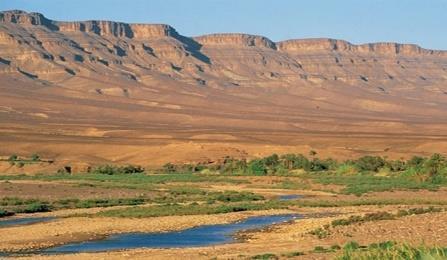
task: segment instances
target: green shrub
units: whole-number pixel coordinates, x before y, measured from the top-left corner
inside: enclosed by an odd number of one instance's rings
[[[225,191],[225,192],[218,194],[214,197],[216,201],[227,202],[231,202],[250,201],[255,201],[264,200],[264,197],[250,192],[243,192],[229,191]]]
[[[40,157],[37,153],[33,153],[35,154],[32,154],[31,159],[33,161],[40,161]]]
[[[250,174],[257,175],[265,175],[267,172],[267,168],[264,164],[262,160],[258,159],[257,159],[250,161],[248,165],[248,170]]]
[[[361,247],[353,248],[347,248],[343,251],[343,255],[337,257],[336,259],[341,260],[373,259],[387,259],[400,260],[415,259],[419,260],[426,259],[447,259],[447,249],[443,248],[430,248],[422,246],[420,247],[414,247],[407,245],[399,245],[390,241],[377,244],[372,244],[366,248],[358,249]]]
[[[14,155],[9,156],[8,161],[14,161],[18,160],[18,156],[16,154],[12,154]]]
[[[46,212],[50,211],[49,205],[38,202],[35,202],[37,203],[28,204],[24,209],[18,211],[18,213],[33,213],[42,212]]]
[[[424,171],[428,174],[429,178],[433,178],[436,177],[441,174],[441,170],[446,167],[447,167],[445,157],[439,154],[433,154],[430,158],[430,159],[426,161],[423,165]]]
[[[127,174],[143,173],[145,169],[140,166],[131,165],[127,165],[121,168],[122,173]]]
[[[330,251],[322,246],[315,246],[313,252],[318,253],[325,253]]]
[[[372,171],[376,172],[385,165],[385,161],[382,157],[374,156],[364,156],[354,161],[356,166],[362,171]]]
[[[297,256],[301,256],[305,255],[305,253],[300,251],[295,251],[293,252],[286,253],[281,255],[288,258],[296,257]]]
[[[369,213],[363,216],[350,216],[349,218],[345,219],[341,219],[333,220],[331,224],[334,227],[338,226],[349,225],[357,223],[368,222],[372,221],[387,220],[394,219],[394,215],[390,213],[386,212],[379,212],[375,213]]]
[[[0,209],[0,218],[14,215],[14,213],[12,212],[7,211],[3,209]]]
[[[276,255],[271,253],[265,253],[267,254],[256,255],[250,258],[253,260],[275,260],[280,258]]]
[[[387,250],[392,248],[397,244],[393,241],[384,241],[386,242],[374,243],[369,245],[368,248],[371,249],[378,249]]]
[[[140,166],[128,165],[120,167],[119,166],[109,165],[102,165],[93,169],[92,173],[95,174],[115,175],[120,174],[135,174],[144,172],[144,168]]]
[[[343,249],[348,251],[351,250],[355,250],[361,247],[360,246],[356,241],[351,241],[347,243],[343,246]]]
[[[331,250],[336,251],[341,249],[342,248],[338,245],[332,245],[330,248]]]
[[[320,240],[321,239],[328,237],[330,234],[329,230],[324,228],[319,227],[319,228],[316,229],[309,232],[309,234],[317,236]]]

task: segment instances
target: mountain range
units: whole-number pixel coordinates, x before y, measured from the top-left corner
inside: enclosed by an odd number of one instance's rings
[[[322,156],[343,158],[367,154],[378,154],[396,157],[447,151],[447,51],[426,49],[412,44],[386,43],[371,43],[356,45],[343,40],[322,38],[316,39],[297,39],[275,42],[263,36],[238,33],[222,33],[192,37],[184,36],[167,24],[132,24],[109,21],[82,21],[70,22],[54,21],[41,14],[14,10],[0,12],[0,141],[0,155],[38,153],[61,162],[105,163],[110,162],[159,165],[168,161],[196,161],[211,162],[224,156],[249,157],[273,153],[318,151]]]

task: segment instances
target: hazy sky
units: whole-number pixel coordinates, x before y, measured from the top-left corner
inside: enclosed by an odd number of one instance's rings
[[[97,19],[144,23],[164,23],[172,25],[183,35],[192,36],[210,33],[223,32],[240,32],[263,35],[275,41],[296,38],[327,37],[347,40],[356,43],[390,41],[419,44],[426,48],[447,49],[447,0],[273,0],[269,1],[265,0],[70,0],[0,0],[0,10],[19,9],[40,12],[49,18],[57,20],[80,20]]]

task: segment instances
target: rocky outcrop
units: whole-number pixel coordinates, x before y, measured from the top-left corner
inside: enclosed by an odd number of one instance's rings
[[[315,39],[300,39],[283,41],[278,43],[277,42],[278,50],[285,52],[307,52],[330,51],[374,54],[383,55],[407,55],[411,56],[416,55],[433,55],[442,56],[447,54],[447,52],[443,51],[430,50],[422,48],[420,46],[413,44],[403,44],[387,42],[371,43],[356,45],[343,40],[323,38],[317,38]]]
[[[168,25],[160,24],[132,24],[130,25],[134,38],[139,39],[153,38],[162,37],[178,37],[179,35],[176,30],[172,27]]]
[[[88,21],[84,22],[57,22],[55,23],[59,31],[64,32],[85,32],[92,33],[103,36],[126,37],[131,38],[133,37],[133,33],[129,25],[125,23],[121,23],[108,21]]]
[[[205,46],[210,45],[214,46],[219,45],[225,46],[244,47],[255,47],[271,49],[276,49],[276,44],[266,37],[246,34],[230,33],[225,34],[213,34],[196,37],[194,39],[201,44]]]
[[[325,51],[346,51],[351,50],[352,44],[346,41],[341,40],[329,39],[299,39],[295,40],[290,40],[284,41],[277,43],[278,50],[286,52],[304,52]]]

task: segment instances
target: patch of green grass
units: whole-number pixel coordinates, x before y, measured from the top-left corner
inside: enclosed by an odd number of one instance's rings
[[[386,220],[391,220],[400,217],[411,215],[416,215],[430,213],[435,213],[440,212],[444,209],[432,207],[426,208],[414,208],[406,210],[400,210],[395,214],[387,212],[383,212],[369,213],[362,216],[351,216],[346,219],[336,219],[331,222],[332,227],[348,225],[359,223],[375,221]]]
[[[347,242],[343,247],[343,250],[347,251],[352,250],[350,251],[355,250],[360,248],[360,245],[355,241],[349,241],[351,242]]]
[[[317,173],[313,174],[308,174],[307,177],[309,177],[315,181],[322,184],[326,184],[344,185],[345,187],[342,191],[342,193],[360,195],[370,192],[379,192],[397,190],[417,190],[421,189],[430,190],[437,190],[443,183],[422,182],[418,182],[413,179],[398,175],[389,177],[375,176],[371,174],[343,175],[336,175],[328,173]]]
[[[251,201],[260,201],[266,199],[262,196],[249,192],[247,192],[225,191],[225,192],[218,194],[216,194],[210,198],[221,202],[232,202]]]
[[[309,234],[316,236],[320,239],[328,237],[331,233],[331,227],[334,228],[338,226],[345,226],[355,224],[375,221],[388,220],[392,220],[401,217],[412,215],[431,213],[436,213],[444,210],[441,208],[429,207],[427,208],[414,208],[406,210],[400,210],[395,214],[387,212],[383,212],[369,213],[361,216],[359,215],[353,215],[348,218],[340,219],[336,219],[332,221],[330,225],[325,225],[322,227],[317,228],[309,232]]]
[[[49,212],[50,210],[50,206],[46,204],[38,202],[33,203],[27,205],[27,206],[23,208],[19,208],[15,210],[15,213],[30,213],[45,212]]]
[[[84,208],[103,207],[119,206],[126,205],[138,205],[143,204],[147,201],[143,198],[124,198],[120,199],[95,199],[81,200],[77,202],[74,204],[74,208]]]
[[[285,179],[279,184],[274,186],[274,188],[284,189],[301,190],[305,190],[310,188],[310,186],[309,184],[302,181],[302,179],[298,180]]]
[[[360,206],[375,205],[379,206],[386,205],[447,205],[447,200],[433,200],[421,198],[395,199],[390,198],[390,199],[363,198],[362,198],[351,200],[299,200],[292,202],[296,205],[302,207],[335,207],[356,206]]]
[[[384,220],[390,220],[395,218],[395,215],[392,214],[387,212],[378,212],[374,213],[369,213],[363,216],[350,216],[349,218],[345,219],[339,219],[333,220],[331,224],[333,227],[353,224],[366,222]]]
[[[107,199],[89,199],[85,200],[75,199],[62,199],[50,202],[36,199],[26,199],[6,197],[1,200],[0,202],[2,206],[6,207],[8,212],[15,213],[27,213],[46,212],[57,209],[78,208],[106,207],[126,205],[137,205],[144,204],[147,200],[144,198],[129,198]]]
[[[46,203],[42,201],[37,199],[24,199],[16,197],[2,197],[4,198],[0,199],[0,205],[3,206],[15,206],[26,205],[34,203]]]
[[[255,260],[275,260],[280,258],[276,255],[271,253],[266,253],[264,254],[256,255],[251,257],[250,259]]]
[[[294,252],[290,252],[282,254],[281,256],[289,258],[292,258],[297,256],[301,256],[305,255],[305,253],[300,251],[292,251]]]
[[[209,182],[214,183],[219,182],[240,184],[245,183],[249,183],[249,181],[240,179],[223,176],[211,176],[196,174],[166,174],[148,175],[140,173],[134,174],[120,174],[116,175],[98,174],[86,174],[72,175],[64,174],[42,175],[29,176],[27,175],[6,175],[0,176],[0,180],[30,180],[53,181],[71,181],[85,183],[84,185],[95,185],[103,187],[120,188],[153,188],[155,184],[178,183],[189,182],[193,183],[198,182]]]
[[[326,248],[322,246],[315,246],[313,250],[314,253],[324,253],[333,252],[333,250]]]
[[[447,248],[432,248],[424,246],[415,247],[405,244],[398,244],[394,242],[388,241],[377,244],[372,244],[366,247],[362,246],[355,242],[351,242],[345,245],[342,255],[335,258],[338,260],[380,260],[385,259],[402,260],[413,259],[417,260],[432,259],[434,260],[439,259],[447,259]]]
[[[328,237],[330,234],[330,232],[328,226],[324,226],[326,227],[320,227],[313,230],[309,232],[309,234],[317,236],[320,240],[321,239]]]
[[[135,207],[123,209],[114,209],[100,212],[96,216],[113,217],[143,218],[148,217],[168,216],[177,215],[193,215],[216,214],[245,211],[265,210],[272,209],[282,209],[287,208],[287,204],[279,201],[269,201],[262,203],[237,203],[215,204],[194,204],[190,205],[174,204],[156,205],[144,207]]]

